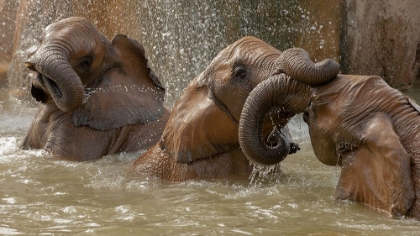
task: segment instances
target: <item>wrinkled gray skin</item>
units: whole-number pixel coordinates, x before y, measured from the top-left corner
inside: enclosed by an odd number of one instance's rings
[[[276,63],[282,52],[261,40],[251,36],[246,36],[234,42],[221,51],[213,60],[208,67],[193,79],[185,89],[173,108],[169,119],[164,130],[161,141],[144,153],[134,164],[135,169],[140,173],[158,177],[170,181],[182,181],[198,178],[225,178],[229,176],[249,176],[252,170],[252,166],[239,147],[238,134],[238,127],[243,105],[252,89],[282,68]],[[264,118],[262,122],[262,135],[276,153],[284,156],[294,153],[298,150],[298,146],[293,143],[284,119],[276,113],[272,113]]]
[[[338,67],[332,67],[331,77],[323,75],[313,81],[314,75],[319,69],[305,69],[311,66],[304,66],[304,74],[302,79],[286,69],[286,73],[290,74],[294,79],[288,78],[289,82],[278,77],[288,77],[283,74],[271,78],[263,82],[252,91],[244,106],[244,111],[250,114],[242,114],[239,133],[247,133],[252,124],[259,121],[261,115],[274,107],[282,107],[286,113],[294,114],[304,112],[304,120],[308,124],[310,136],[315,155],[324,164],[341,167],[341,173],[334,195],[335,199],[356,201],[375,208],[389,212],[393,217],[399,218],[403,216],[420,219],[420,144],[420,107],[413,101],[397,90],[389,86],[382,78],[375,76],[351,75],[338,74]],[[252,146],[260,141],[251,134],[238,137],[244,137],[240,142],[245,154],[255,162],[266,164],[276,163],[283,159],[279,158],[274,160],[258,154],[263,153]],[[293,69],[294,57],[284,57],[283,64],[290,60]],[[300,59],[304,63],[313,63],[305,56]],[[306,54],[300,49],[293,49],[300,53]],[[254,132],[258,133],[258,126]]]
[[[118,152],[127,152],[145,149],[158,141],[168,118],[169,113],[163,104],[163,100],[165,91],[156,75],[149,67],[142,44],[124,35],[117,35],[110,41],[96,29],[92,23],[83,18],[77,17],[71,17],[49,25],[45,30],[42,43],[36,52],[27,61],[25,66],[39,74],[32,82],[31,92],[34,98],[41,103],[37,113],[22,145],[23,149],[44,149],[60,158],[79,161],[94,159]]]
[[[256,163],[267,165],[278,163],[286,157],[283,153],[284,148],[281,144],[277,147],[273,147],[267,144],[261,135],[261,125],[266,114],[273,111],[280,111],[279,114],[285,119],[291,119],[295,114],[303,112],[309,105],[310,101],[310,88],[307,84],[312,85],[325,83],[334,78],[339,73],[339,65],[335,62],[331,60],[325,60],[314,64],[309,58],[309,56],[305,51],[297,48],[287,50],[282,53],[278,60],[279,67],[283,69],[279,73],[260,83],[250,94],[243,108],[240,120],[239,131],[240,145],[247,158]],[[289,77],[300,79],[300,83]],[[306,75],[310,73],[311,76]]]

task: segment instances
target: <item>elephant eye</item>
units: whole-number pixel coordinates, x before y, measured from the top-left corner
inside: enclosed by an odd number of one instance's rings
[[[243,66],[237,66],[239,67],[235,67],[234,72],[234,76],[237,78],[245,78],[247,74],[247,68]]]
[[[85,72],[85,73],[89,71],[92,60],[90,57],[84,57],[80,59],[77,65],[77,67],[80,71]]]

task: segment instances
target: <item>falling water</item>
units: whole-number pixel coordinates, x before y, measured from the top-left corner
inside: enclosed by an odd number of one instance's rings
[[[237,0],[221,1],[195,1],[181,0],[177,1],[159,0],[146,0],[142,1],[132,0],[124,1],[110,0],[106,6],[98,0],[84,1],[73,0],[73,5],[70,1],[58,0],[54,1],[38,0],[29,0],[21,3],[18,10],[22,12],[16,16],[16,21],[23,25],[16,30],[19,34],[14,45],[17,49],[8,74],[8,82],[10,87],[25,90],[23,94],[28,94],[31,79],[33,75],[24,66],[25,61],[33,51],[33,47],[41,42],[42,32],[45,27],[56,19],[60,19],[73,15],[87,17],[110,39],[120,32],[139,41],[144,47],[151,66],[167,89],[166,102],[170,108],[179,96],[186,85],[207,66],[220,50],[240,38],[247,35],[253,35],[282,50],[295,46],[301,46],[307,49],[315,58],[327,57],[338,58],[339,49],[338,44],[339,39],[337,13],[342,8],[342,4],[332,7],[324,7],[324,11],[332,12],[322,18],[318,18],[316,9],[323,6],[317,4],[303,3],[297,0],[271,3],[270,1]],[[320,50],[321,45],[325,48]]]

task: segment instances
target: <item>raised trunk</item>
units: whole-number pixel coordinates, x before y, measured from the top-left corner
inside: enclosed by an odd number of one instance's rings
[[[78,108],[82,104],[84,95],[84,87],[79,77],[68,62],[68,54],[66,50],[59,47],[54,47],[51,46],[42,48],[28,60],[25,64],[29,69],[35,70],[41,74],[41,83],[43,83],[53,99],[58,108],[66,112],[72,111]]]
[[[313,63],[309,57],[308,53],[304,50],[300,48],[292,48],[284,51],[281,55],[278,60],[280,66],[284,71],[288,75],[300,82],[312,86],[317,86],[326,83],[330,81],[336,77],[340,70],[340,65],[336,62],[330,59],[326,59],[322,61],[317,63]]]
[[[287,120],[296,114],[304,111],[308,106],[310,102],[310,87],[300,83],[292,79],[288,76],[284,74],[280,74],[271,77],[257,85],[249,95],[242,111],[239,126],[239,140],[242,150],[249,160],[260,164],[269,165],[275,164],[282,161],[289,153],[290,147],[290,142],[281,133],[277,132],[275,146],[273,146],[264,140],[262,133],[262,127],[267,113],[274,110],[283,114]],[[269,143],[274,143],[271,139]]]

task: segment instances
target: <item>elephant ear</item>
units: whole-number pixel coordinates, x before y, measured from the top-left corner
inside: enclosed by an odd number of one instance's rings
[[[143,46],[135,40],[129,38],[125,35],[116,35],[112,41],[112,48],[104,63],[109,63],[108,70],[101,73],[94,83],[99,84],[95,87],[90,89],[86,102],[78,109],[73,113],[73,121],[76,126],[82,126],[86,125],[98,130],[107,130],[133,124],[143,124],[148,123],[157,119],[161,116],[164,110],[163,102],[165,91],[158,78],[149,66]]]
[[[239,147],[238,138],[238,126],[227,112],[221,110],[212,97],[211,92],[202,80],[203,74],[200,74],[185,88],[183,93],[174,106],[172,110],[161,139],[160,147],[175,159],[179,163],[189,163],[202,158],[209,158],[219,153],[227,152]]]
[[[388,211],[395,217],[400,217],[406,214],[414,202],[415,196],[411,172],[411,158],[402,145],[398,136],[395,131],[391,121],[384,113],[377,113],[367,123],[361,137],[363,137],[361,145],[357,147],[345,150],[341,149],[342,163],[341,175],[336,189],[335,196],[336,199],[349,200],[360,202],[373,207]]]

